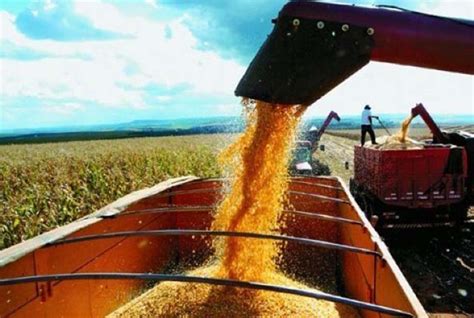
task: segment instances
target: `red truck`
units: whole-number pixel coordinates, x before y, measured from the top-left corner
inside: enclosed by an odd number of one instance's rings
[[[467,156],[464,148],[451,145],[425,145],[422,149],[386,150],[356,146],[354,150],[354,178],[351,183],[351,190],[359,204],[369,217],[376,216],[383,227],[424,227],[436,225],[448,225],[455,221],[464,219],[467,211],[465,181],[467,177]]]
[[[474,155],[471,150],[464,145],[455,145],[450,142],[450,135],[440,130],[424,107],[420,104],[412,109],[412,116],[420,115],[424,120],[433,133],[433,140],[427,141],[418,149],[383,149],[355,146],[354,151],[354,177],[351,181],[351,189],[356,199],[368,216],[377,221],[378,226],[387,228],[428,227],[443,225],[451,225],[466,218],[471,195],[472,171],[473,167],[469,160]]]

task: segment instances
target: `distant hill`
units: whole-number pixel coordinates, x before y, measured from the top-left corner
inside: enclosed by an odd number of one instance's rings
[[[79,126],[30,129],[6,130],[0,131],[0,144],[15,144],[55,142],[86,140],[128,138],[154,136],[186,135],[199,134],[231,133],[243,131],[244,123],[240,117],[222,117],[172,119],[162,120],[135,120],[130,122],[114,124]],[[434,119],[441,127],[474,125],[474,119],[472,115],[433,115]],[[341,122],[332,121],[330,129],[354,129],[360,127],[360,117],[357,115],[341,116]],[[386,127],[391,128],[399,127],[405,116],[401,114],[381,114],[380,118]],[[306,119],[302,127],[303,131],[313,126],[320,127],[325,118],[321,117]],[[419,117],[412,122],[413,127],[425,126]],[[375,121],[375,127],[380,125]]]
[[[237,117],[213,117],[211,118],[203,118],[168,120],[138,120],[126,123],[103,125],[68,127],[62,127],[35,129],[25,129],[0,133],[0,144],[15,144],[36,143],[57,142],[87,140],[111,139],[126,138],[181,135],[229,133],[242,131],[244,125],[241,119]]]
[[[240,121],[239,117],[229,117],[221,116],[219,117],[197,118],[167,119],[163,120],[136,120],[123,123],[105,124],[70,126],[64,126],[24,129],[20,129],[0,130],[0,136],[5,135],[22,135],[42,133],[58,133],[96,131],[94,132],[105,131],[127,130],[146,129],[185,129],[197,126],[216,125],[216,124],[223,125],[232,124]]]

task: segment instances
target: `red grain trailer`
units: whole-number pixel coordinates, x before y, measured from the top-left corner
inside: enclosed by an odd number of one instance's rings
[[[104,317],[149,289],[156,283],[164,281],[176,281],[227,286],[231,292],[233,288],[245,288],[267,292],[293,294],[332,301],[337,309],[342,303],[357,309],[362,318],[414,317],[429,318],[393,259],[385,244],[363,215],[340,178],[331,177],[291,178],[288,194],[288,209],[279,235],[270,236],[259,233],[210,231],[213,214],[227,184],[224,179],[199,179],[195,177],[183,177],[166,181],[130,194],[81,219],[6,249],[0,251],[0,317]],[[231,233],[255,239],[273,239],[281,248],[281,258],[277,267],[290,276],[318,288],[290,288],[265,282],[242,281],[195,276],[187,271],[203,265],[214,255],[210,237],[231,235]],[[211,296],[207,305],[213,305]]]
[[[383,149],[355,146],[354,153],[354,178],[351,182],[351,189],[357,200],[368,216],[378,223],[378,227],[429,227],[439,225],[452,225],[457,221],[465,218],[467,211],[465,181],[467,177],[467,157],[465,148],[451,145],[427,144],[419,149]]]

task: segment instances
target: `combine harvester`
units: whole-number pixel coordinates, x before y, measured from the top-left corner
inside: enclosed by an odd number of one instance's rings
[[[355,146],[354,153],[354,178],[351,182],[351,191],[359,204],[367,214],[379,228],[413,228],[443,226],[452,226],[466,219],[469,207],[472,200],[474,172],[474,135],[466,132],[442,132],[422,104],[418,104],[411,112],[412,118],[419,116],[424,120],[433,135],[433,139],[421,144],[415,148],[405,149],[401,148],[389,149]]]
[[[319,129],[313,127],[305,133],[305,140],[296,140],[292,161],[290,167],[290,173],[295,176],[302,175],[329,175],[330,170],[328,166],[324,165],[318,161],[313,161],[313,154],[318,148],[320,139],[333,119],[340,121],[339,115],[335,112],[331,111]]]
[[[306,135],[307,135],[306,139],[311,142],[313,152],[317,151],[319,144],[319,142],[322,136],[330,124],[332,120],[336,120],[338,123],[341,120],[339,116],[336,112],[332,111],[328,114],[328,115],[323,123],[319,129],[315,128],[314,126],[310,128]]]
[[[294,209],[284,213],[292,214],[279,235],[267,235],[258,233],[214,232],[208,230],[214,208],[220,197],[223,181],[188,178],[172,180],[127,196],[91,215],[0,252],[0,316],[5,317],[103,317],[150,286],[147,281],[175,281],[212,284],[273,291],[323,299],[356,307],[362,317],[428,317],[381,240],[339,178],[307,177],[291,179],[288,196]],[[236,95],[273,103],[310,105],[371,60],[413,65],[474,74],[474,40],[472,23],[390,8],[371,8],[295,0],[284,6],[275,22],[275,28],[260,50],[236,89]],[[310,281],[319,278],[334,284],[339,295],[253,282],[180,275],[174,272],[186,264],[201,264],[211,252],[208,243],[212,236],[250,237],[288,242],[282,246],[282,263],[293,264],[287,269],[301,280]],[[330,262],[331,266],[324,266],[323,262]]]

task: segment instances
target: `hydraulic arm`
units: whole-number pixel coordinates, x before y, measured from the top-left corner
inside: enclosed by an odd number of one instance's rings
[[[434,141],[439,143],[443,143],[447,142],[447,140],[440,129],[431,116],[422,104],[420,103],[415,106],[411,111],[412,115],[412,117],[420,116],[426,124],[430,130],[432,132]]]
[[[332,111],[331,111],[327,117],[318,131],[317,130],[316,140],[320,140],[321,137],[324,133],[326,129],[329,125],[333,118],[339,122],[340,121],[340,117],[339,116],[336,112]]]

